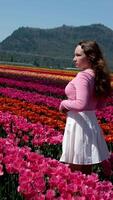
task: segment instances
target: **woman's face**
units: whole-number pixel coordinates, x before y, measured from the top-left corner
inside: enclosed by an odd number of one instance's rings
[[[81,69],[84,69],[91,68],[91,64],[84,52],[84,51],[79,44],[75,49],[73,61],[75,66]]]

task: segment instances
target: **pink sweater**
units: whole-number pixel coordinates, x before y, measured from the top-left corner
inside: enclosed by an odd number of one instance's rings
[[[65,92],[67,96],[67,100],[63,100],[61,103],[61,108],[66,108],[68,110],[82,111],[85,110],[95,110],[97,108],[97,104],[98,104],[97,100],[94,96],[94,73],[92,69],[86,69],[86,70],[79,72],[73,80],[69,82],[65,89]]]

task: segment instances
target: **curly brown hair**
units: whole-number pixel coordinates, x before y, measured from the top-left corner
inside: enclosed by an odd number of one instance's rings
[[[111,92],[111,81],[110,70],[109,72],[108,67],[101,50],[99,46],[96,41],[88,40],[82,41],[80,41],[78,45],[80,45],[82,49],[83,49],[85,54],[88,58],[91,63],[92,69],[94,70],[95,76],[95,93],[96,97],[100,98],[105,97],[106,97],[110,96]]]

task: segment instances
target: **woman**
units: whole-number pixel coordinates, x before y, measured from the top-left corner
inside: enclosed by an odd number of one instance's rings
[[[60,105],[59,110],[67,112],[67,117],[62,147],[63,151],[60,160],[65,163],[69,163],[70,167],[72,171],[79,170],[86,174],[90,174],[92,170],[92,165],[100,163],[105,160],[109,158],[109,152],[100,127],[99,127],[95,113],[96,109],[104,105],[105,99],[109,96],[111,91],[110,78],[109,72],[107,71],[107,67],[101,51],[98,44],[94,41],[81,41],[75,49],[75,54],[73,59],[74,65],[81,70],[72,81],[69,82],[65,89],[65,92],[67,96],[67,100],[63,100]]]

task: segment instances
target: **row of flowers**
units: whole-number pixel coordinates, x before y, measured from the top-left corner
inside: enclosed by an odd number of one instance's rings
[[[22,88],[20,89],[24,90],[35,91],[39,93],[48,94],[52,96],[53,95],[58,96],[60,97],[65,95],[64,93],[64,89],[62,88],[57,87],[53,86],[49,86],[44,84],[35,83],[34,84],[32,80],[32,82],[21,81],[21,82],[17,80],[17,76],[16,79],[12,79],[14,80],[7,78],[0,78],[0,83],[1,87],[2,85],[6,87]]]
[[[33,123],[42,122],[40,123],[48,125],[58,130],[63,130],[64,128],[65,115],[63,114],[59,115],[59,112],[55,110],[51,110],[45,106],[34,105],[30,103],[15,99],[13,99],[6,97],[0,97],[0,110],[4,112],[8,111],[18,116],[22,116],[27,119],[31,122]]]
[[[60,74],[56,75],[52,74],[48,73],[49,74],[45,73],[37,72],[33,72],[21,70],[18,69],[18,70],[11,69],[7,68],[9,69],[0,68],[0,72],[2,73],[6,73],[16,75],[21,75],[33,77],[39,78],[37,77],[41,78],[39,77],[44,78],[56,79],[54,80],[59,79],[66,80],[70,80],[74,77],[72,76],[68,77],[70,76],[63,76],[62,74],[58,75]]]
[[[26,71],[39,73],[43,73],[46,74],[44,73],[56,75],[67,76],[67,75],[70,76],[74,76],[72,75],[76,73],[75,72],[74,68],[72,72],[72,70],[65,71],[67,70],[55,69],[45,68],[37,67],[39,68],[35,67],[32,67],[28,66],[30,67],[25,66],[27,67],[23,66],[18,66],[4,65],[0,65],[1,70],[2,69],[4,69],[8,70],[6,69],[10,70],[9,69],[13,70],[17,71],[15,70],[19,71],[17,70],[21,71],[19,70],[24,71]]]
[[[40,123],[39,122],[35,123],[28,122],[27,119],[21,116],[14,115],[8,112],[4,112],[0,111],[0,126],[1,136],[3,137],[7,137],[11,139],[18,145],[21,146],[26,145],[34,147],[37,147],[42,145],[46,143],[49,144],[61,144],[63,135],[62,132],[56,130],[49,126],[45,125],[43,125]]]
[[[51,75],[51,78],[45,77],[42,78],[41,75],[37,77],[29,76],[26,75],[26,76],[23,74],[17,74],[7,73],[7,71],[3,72],[5,73],[0,72],[0,77],[1,79],[4,78],[11,80],[15,80],[21,82],[21,81],[23,82],[30,83],[28,82],[35,84],[33,83],[38,84],[44,85],[46,86],[56,88],[56,87],[62,89],[64,89],[66,85],[69,81],[67,80],[62,80],[61,78],[59,79],[54,79],[53,77],[53,80]]]
[[[58,109],[59,106],[61,101],[60,99],[52,97],[50,97],[40,94],[27,91],[23,91],[18,89],[6,87],[7,88],[1,87],[0,88],[0,93],[2,96],[11,97],[9,98],[14,98],[26,101],[27,102],[29,102],[33,104],[37,104],[46,105],[46,106]]]
[[[62,131],[58,131],[53,128],[52,127],[52,126],[43,125],[40,123],[35,123],[27,122],[26,118],[24,118],[20,116],[16,116],[6,112],[7,113],[2,113],[1,111],[1,119],[0,124],[4,130],[5,130],[9,137],[17,141],[20,145],[25,143],[25,144],[29,145],[29,144],[35,147],[43,145],[44,143],[51,144],[61,143],[62,141]],[[108,144],[112,144],[113,140],[113,123],[101,123],[100,125],[102,128],[103,129],[105,138]],[[113,148],[112,145],[109,145],[110,152],[111,150],[112,152]],[[63,123],[63,127],[64,129],[64,125]]]
[[[4,111],[8,111],[7,110],[13,113],[14,114],[25,117],[27,119],[33,123],[35,123],[38,121],[39,121],[44,124],[47,124],[54,128],[61,130],[65,129],[64,128],[65,119],[65,115],[64,114],[60,114],[59,116],[59,112],[54,110],[51,110],[45,106],[41,106],[30,104],[32,103],[23,102],[19,100],[5,97],[0,97],[1,102],[0,105],[0,110]],[[108,106],[101,111],[97,111],[97,116],[100,122],[100,124],[103,123],[108,122],[112,122],[113,118],[113,114],[112,116],[113,110],[113,106]]]
[[[21,81],[27,84],[24,85],[26,85],[30,83],[37,85],[43,85],[54,89],[55,87],[55,90],[59,88],[60,90],[64,90],[65,87],[69,81],[68,79],[64,79],[64,78],[63,76],[63,80],[61,76],[58,78],[53,77],[52,74],[50,77],[44,76],[46,77],[42,77],[39,73],[37,77],[27,74],[29,75],[25,74],[27,75],[20,73],[22,72],[15,74],[17,73],[12,73],[9,69],[9,73],[7,70],[3,72],[0,71],[0,78],[3,79],[8,79],[13,81],[13,80],[17,82],[17,81],[21,83]],[[24,90],[28,90],[27,88],[23,88]],[[4,84],[0,83],[5,86],[5,82]],[[15,87],[15,84],[12,86]],[[55,95],[55,92],[54,93]]]
[[[28,122],[27,119],[21,116],[13,115],[11,113],[7,112],[3,113],[5,112],[0,111],[0,126],[2,130],[4,130],[7,135],[7,137],[17,142],[17,145],[31,145],[35,147],[41,146],[42,145],[46,143],[49,144],[61,144],[63,135],[61,131],[58,131],[51,127],[52,126],[43,125],[40,123],[39,122],[35,123]],[[106,124],[100,124],[104,132],[104,135],[106,140],[110,145],[113,140],[113,123],[110,123]],[[112,147],[110,150],[112,151]],[[2,136],[4,136],[3,134]]]
[[[56,200],[54,199],[61,200],[76,200],[74,199],[81,200],[91,200],[89,199],[95,200],[104,199],[109,200],[113,199],[113,185],[108,181],[99,182],[98,175],[94,174],[87,176],[79,172],[73,173],[70,170],[67,166],[53,159],[49,158],[44,158],[43,156],[31,151],[29,147],[23,147],[19,148],[15,143],[8,139],[0,138],[0,155],[1,159],[0,166],[0,174],[3,175],[4,173],[4,165],[8,174],[18,174],[19,178],[19,182],[18,191],[24,196],[26,200]],[[112,160],[112,155],[111,158]]]
[[[47,96],[35,93],[22,91],[20,90],[7,87],[7,88],[0,87],[0,94],[2,94],[4,96],[12,98],[10,99],[14,98],[22,100],[26,100],[24,101],[29,102],[33,104],[40,104],[45,105],[51,108],[56,108],[58,110],[59,105],[61,100],[57,98],[51,97],[47,97]],[[107,122],[113,122],[113,106],[112,104],[113,100],[113,96],[112,96],[107,100],[106,105],[106,107],[105,108],[101,110],[96,112],[98,119],[98,120],[102,121],[102,119]]]

